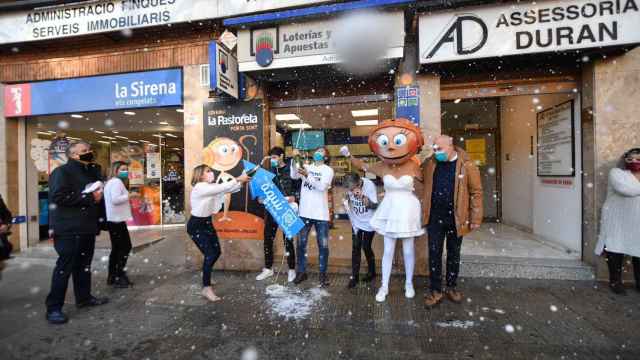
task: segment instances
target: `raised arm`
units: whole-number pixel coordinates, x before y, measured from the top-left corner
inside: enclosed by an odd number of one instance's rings
[[[215,196],[215,195],[227,193],[235,191],[241,188],[241,183],[234,178],[230,181],[218,184],[216,183],[204,183],[200,186],[198,191],[200,195],[205,196]]]
[[[382,174],[378,166],[370,166],[365,162],[361,160],[354,157],[350,152],[347,146],[343,146],[340,150],[341,154],[349,159],[352,165],[358,169],[365,172],[370,172],[374,174],[379,177],[381,177],[385,174]]]

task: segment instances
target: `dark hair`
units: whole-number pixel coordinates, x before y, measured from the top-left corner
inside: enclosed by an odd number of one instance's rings
[[[325,164],[329,164],[331,160],[331,156],[328,147],[324,146],[320,146],[313,151],[315,152],[318,150],[323,149],[325,154],[324,158]]]
[[[128,166],[128,163],[123,161],[117,161],[112,164],[111,169],[109,176],[110,178],[119,176],[118,175],[118,171],[120,167],[124,166]]]
[[[359,174],[354,172],[345,175],[343,179],[343,183],[345,187],[350,190],[351,189],[356,186],[360,186],[361,182],[361,178]]]
[[[639,155],[640,153],[640,148],[631,148],[623,154],[621,158],[620,157],[619,167],[623,169],[626,169],[626,159],[633,155]]]
[[[268,151],[269,156],[277,155],[275,156],[281,156],[285,154],[285,150],[282,147],[276,146],[272,148]]]
[[[79,140],[71,142],[65,151],[67,158],[70,158],[74,148],[80,145],[85,145],[90,148],[91,148],[91,145],[87,142],[82,140]]]

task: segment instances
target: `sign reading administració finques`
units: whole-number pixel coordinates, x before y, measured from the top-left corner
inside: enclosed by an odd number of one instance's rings
[[[609,0],[605,1],[567,0],[546,1],[542,0],[500,5],[458,9],[421,15],[419,19],[419,46],[421,63],[432,63],[470,59],[568,50],[640,43],[640,0]]]
[[[341,35],[336,33],[342,28],[348,31],[348,27],[341,26],[340,19],[332,19],[289,24],[274,25],[273,27],[240,30],[238,34],[238,60],[240,72],[268,69],[283,68],[323,64],[340,63],[336,43],[336,39]],[[389,28],[394,30],[385,35],[388,46],[383,58],[399,58],[403,57],[404,39],[404,12],[399,12],[379,13],[380,18]]]
[[[178,69],[161,70],[120,74],[18,84],[4,86],[4,116],[11,117],[93,111],[171,106],[182,106],[182,71]]]

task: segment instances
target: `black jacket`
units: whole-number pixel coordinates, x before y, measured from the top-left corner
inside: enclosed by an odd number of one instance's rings
[[[290,196],[294,196],[296,202],[299,202],[300,195],[301,181],[292,179],[290,173],[290,167],[286,165],[278,168],[273,168],[269,171],[277,175],[273,179],[273,181],[276,186],[282,193],[286,197]]]
[[[101,180],[100,167],[95,164],[86,165],[70,158],[67,163],[55,169],[50,176],[49,181],[50,227],[54,231],[54,236],[83,235],[95,235],[99,232],[98,225],[100,210],[100,205],[95,202],[92,194],[81,194],[87,184]]]
[[[11,224],[12,220],[12,214],[10,211],[7,207],[1,195],[0,196],[0,225],[7,225]]]

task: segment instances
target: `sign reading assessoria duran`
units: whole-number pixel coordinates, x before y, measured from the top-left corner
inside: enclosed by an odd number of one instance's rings
[[[432,63],[470,59],[568,50],[640,43],[640,0],[587,1],[583,0],[521,2],[513,4],[462,9],[422,15],[419,20],[419,46],[421,63]]]
[[[109,110],[171,106],[182,106],[183,93],[182,88],[182,71],[178,69],[162,70],[99,76],[8,85],[4,88],[4,116],[11,117]]]

